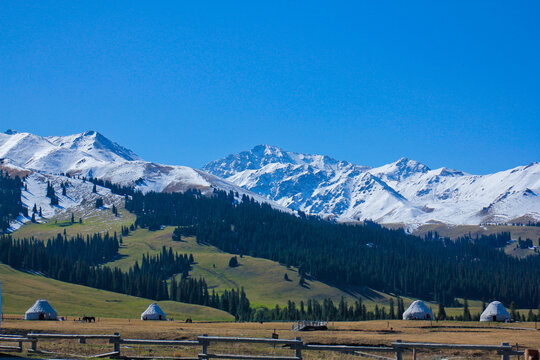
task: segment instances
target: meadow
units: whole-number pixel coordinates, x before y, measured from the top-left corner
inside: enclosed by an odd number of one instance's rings
[[[0,263],[0,280],[2,284],[2,313],[7,314],[17,314],[13,316],[22,319],[26,310],[33,305],[35,301],[41,298],[46,298],[59,314],[71,320],[85,315],[99,317],[108,317],[138,319],[140,315],[153,301],[148,299],[139,298],[92,288],[59,281],[42,276],[19,271]],[[202,306],[170,301],[163,301],[158,303],[170,317],[183,320],[190,317],[199,321],[220,320],[233,320],[232,315],[219,310]]]
[[[163,246],[170,247],[179,253],[193,254],[196,262],[190,274],[194,277],[204,277],[210,289],[219,293],[227,289],[243,287],[253,307],[264,306],[271,308],[276,305],[285,306],[288,300],[294,301],[297,305],[310,299],[322,300],[329,297],[336,303],[343,296],[350,304],[359,296],[370,312],[377,306],[384,306],[388,309],[390,298],[397,299],[396,294],[386,294],[366,287],[342,289],[308,278],[304,286],[299,285],[299,276],[296,268],[286,266],[270,260],[248,256],[238,257],[239,267],[229,267],[229,261],[233,255],[222,251],[216,247],[197,243],[196,237],[182,237],[182,241],[172,241],[173,227],[166,227],[161,230],[153,231],[138,229],[125,236],[120,251],[120,258],[105,265],[128,270],[137,261],[141,261],[143,254],[155,254],[161,251]],[[128,226],[134,222],[135,216],[124,209],[121,203],[118,203],[119,216],[113,216],[109,209],[98,210],[87,209],[83,224],[70,224],[68,214],[60,214],[45,223],[25,225],[14,233],[13,237],[34,237],[40,239],[45,239],[65,231],[68,235],[89,234],[100,231],[119,232],[122,226]],[[469,300],[469,307],[472,314],[480,313],[482,309],[481,301]],[[463,307],[446,308],[447,315],[458,315],[463,313]],[[402,297],[406,306],[416,299]],[[435,313],[438,304],[427,303]],[[118,315],[110,314],[114,317],[125,317]],[[286,273],[289,280],[283,279]]]

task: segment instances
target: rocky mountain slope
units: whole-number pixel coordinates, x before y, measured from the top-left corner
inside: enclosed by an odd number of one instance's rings
[[[250,150],[214,161],[204,166],[204,170],[292,209],[344,221],[355,221],[369,219],[384,223],[401,223],[415,225],[433,222],[442,222],[452,224],[467,224],[500,223],[540,219],[540,162],[488,175],[472,175],[446,168],[432,169],[416,161],[403,158],[393,163],[374,168],[336,160],[326,156],[289,152],[274,146],[260,145]]]
[[[10,130],[0,135],[0,168],[9,172],[28,177],[25,183],[29,190],[23,192],[23,202],[30,210],[35,204],[42,208],[43,220],[61,212],[70,212],[85,202],[95,201],[91,191],[92,185],[77,178],[92,177],[110,181],[117,184],[132,186],[141,191],[171,192],[198,189],[205,193],[218,189],[246,194],[261,202],[267,202],[279,209],[290,211],[265,198],[203,171],[183,166],[173,166],[144,161],[130,150],[123,147],[94,131],[65,136],[43,137],[28,133],[20,133]],[[74,189],[71,196],[59,196],[60,205],[50,206],[50,199],[45,196],[48,181],[54,186],[57,195],[61,194],[60,184],[68,181]],[[20,217],[12,230],[30,219]]]

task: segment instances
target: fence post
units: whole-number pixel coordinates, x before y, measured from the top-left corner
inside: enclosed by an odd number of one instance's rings
[[[296,339],[298,342],[296,345],[295,351],[295,355],[297,359],[301,360],[302,358],[302,349],[303,345],[302,340],[300,337],[296,337]]]
[[[20,341],[18,343],[18,351],[21,352],[23,351],[23,343],[24,342]]]
[[[198,338],[202,345],[202,351],[201,355],[203,356],[198,356],[202,359],[208,359],[208,346],[209,342],[206,338],[205,340],[204,337],[205,337],[209,336],[207,334],[203,334],[203,338],[201,339],[202,338]]]
[[[510,360],[510,355],[507,354],[506,350],[503,350],[503,354],[501,356],[501,360]],[[504,342],[500,345],[505,346],[509,346],[509,343]]]
[[[114,347],[113,351],[117,353],[116,357],[117,356],[120,356],[120,342],[119,333],[115,333],[113,334],[118,336],[110,340],[113,340]]]
[[[396,360],[402,360],[402,352],[400,347],[396,347]],[[401,340],[397,340],[396,343],[400,343],[402,342]]]
[[[37,352],[37,340],[38,342],[37,338],[33,338],[31,342],[31,349],[33,352]]]

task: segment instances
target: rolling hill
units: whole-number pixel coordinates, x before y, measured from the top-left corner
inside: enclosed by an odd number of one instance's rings
[[[57,311],[60,316],[81,317],[85,314],[91,316],[117,318],[139,318],[141,314],[153,300],[139,298],[59,281],[34,274],[18,271],[6,265],[0,264],[0,280],[2,284],[2,313],[7,314],[23,314],[38,298],[46,298]],[[179,320],[189,317],[197,321],[222,320],[232,320],[233,318],[230,314],[213,308],[170,301],[164,301],[158,303],[168,315]]]
[[[321,282],[308,278],[306,286],[300,286],[297,269],[264,259],[245,256],[238,258],[240,266],[232,268],[227,265],[233,255],[222,251],[213,246],[198,244],[194,237],[183,237],[183,241],[179,242],[172,241],[172,227],[167,227],[162,230],[154,231],[139,229],[124,237],[119,259],[107,264],[109,266],[117,266],[125,270],[141,259],[143,254],[157,254],[164,245],[180,253],[192,253],[196,261],[190,274],[194,277],[204,276],[210,288],[218,292],[231,288],[244,287],[253,306],[266,306],[272,309],[277,303],[281,306],[286,305],[288,300],[294,301],[298,304],[301,300],[314,299],[322,300],[328,297],[337,302],[342,296],[350,302],[360,296],[368,309],[372,311],[377,306],[388,306],[390,297],[396,299],[395,295],[382,293],[369,288],[353,289],[340,289]],[[6,312],[19,313],[35,298],[47,297],[56,303],[56,299],[62,300],[63,296],[55,297],[57,293],[64,294],[61,289],[70,289],[73,304],[90,296],[100,299],[94,306],[99,310],[99,316],[130,317],[137,315],[138,310],[127,309],[134,304],[140,304],[128,296],[66,283],[18,271],[2,265],[1,278],[4,288],[4,301]],[[119,204],[119,216],[114,216],[108,208],[97,210],[90,207],[91,214],[83,224],[71,224],[66,213],[59,213],[50,218],[47,223],[26,224],[13,233],[14,237],[34,237],[41,239],[52,237],[64,231],[68,234],[90,234],[99,231],[120,231],[120,226],[133,223],[135,216],[123,209],[123,204]],[[116,302],[117,307],[107,308],[109,298],[90,294],[94,292],[98,294],[110,294],[114,299],[125,298],[123,302]],[[188,310],[177,310],[173,307],[168,307],[165,301],[165,310],[174,314],[188,312],[196,315],[198,307]],[[480,312],[481,302],[469,300],[469,305],[472,313]],[[222,320],[221,315],[210,312],[208,316],[200,319]],[[447,308],[447,314],[453,315],[462,313],[462,308]],[[78,315],[80,307],[70,312],[62,310],[62,314]],[[19,304],[18,296],[28,297],[27,303]],[[403,296],[406,305],[415,300]],[[70,307],[70,301],[64,307],[59,307],[59,311]],[[291,281],[283,280],[286,273]],[[437,305],[430,303],[431,308],[436,309]],[[82,206],[81,215],[87,211]],[[39,286],[33,283],[45,284]]]

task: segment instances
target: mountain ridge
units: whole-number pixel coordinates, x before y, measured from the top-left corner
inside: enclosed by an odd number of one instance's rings
[[[73,201],[68,197],[60,196],[58,206],[49,205],[50,201],[45,195],[48,182],[53,184],[57,193],[62,191],[60,184],[70,182],[85,189],[82,193],[88,198],[92,197],[84,186],[83,181],[77,178],[99,178],[119,185],[130,186],[141,192],[183,192],[189,189],[198,189],[204,194],[210,194],[215,189],[234,192],[240,196],[247,195],[259,202],[265,202],[280,210],[290,212],[290,210],[281,206],[266,198],[203,171],[184,166],[166,165],[145,161],[132,151],[110,140],[101,134],[92,130],[81,133],[64,136],[53,136],[43,137],[29,133],[10,130],[0,134],[0,169],[27,177],[27,182],[31,182],[31,193],[23,191],[23,205],[31,209],[37,202],[43,209],[44,217],[48,218],[57,213],[71,211],[79,206],[84,199]],[[12,231],[31,219],[20,216],[13,225]]]
[[[247,195],[285,211],[299,211],[342,222],[371,220],[383,223],[402,223],[409,228],[433,222],[461,225],[474,225],[486,223],[506,223],[518,219],[540,220],[540,163],[536,162],[492,174],[474,175],[444,167],[432,169],[418,161],[403,157],[391,163],[377,167],[364,166],[322,155],[291,152],[276,146],[263,144],[255,146],[250,150],[227,156],[209,163],[201,170],[183,166],[166,165],[145,161],[132,151],[110,140],[98,132],[92,130],[72,135],[43,137],[29,133],[9,130],[0,135],[0,159],[3,166],[19,172],[35,171],[51,175],[64,174],[74,177],[95,177],[122,185],[133,186],[139,191],[176,192],[195,188],[207,193],[215,188]]]
[[[507,222],[524,216],[533,219],[540,219],[540,166],[537,162],[492,174],[474,175],[445,167],[431,169],[420,162],[403,157],[392,163],[376,167],[364,166],[334,159],[328,156],[290,152],[276,146],[258,145],[249,150],[230,155],[207,164],[202,169],[224,178],[229,181],[264,196],[292,209],[342,221],[359,221],[369,219],[384,223],[402,223],[413,226],[433,222],[442,222],[452,224],[476,224],[496,222]],[[282,161],[289,158],[293,161]]]

